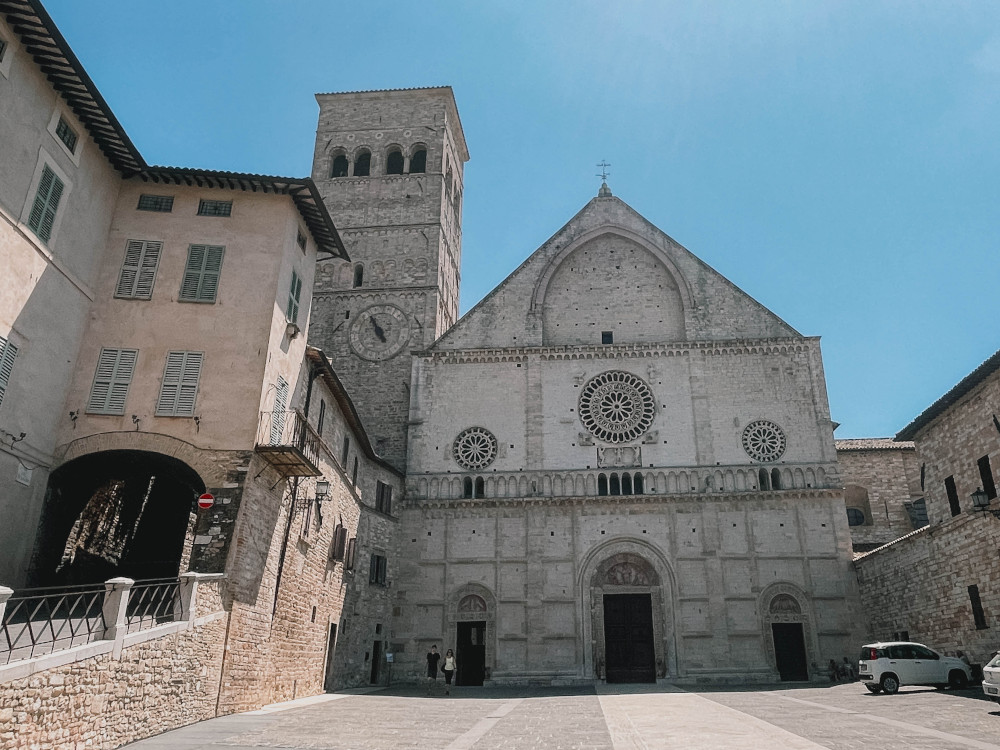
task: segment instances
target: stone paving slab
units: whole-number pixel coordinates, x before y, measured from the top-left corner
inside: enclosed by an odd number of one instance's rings
[[[127,746],[136,750],[388,750],[532,750],[654,750],[673,748],[716,750],[850,750],[875,747],[887,750],[1000,750],[1000,711],[976,691],[940,691],[909,688],[894,696],[871,696],[859,683],[819,686],[720,689],[691,692],[671,686],[591,686],[556,688],[456,688],[450,696],[411,687],[363,694],[320,696],[267,707],[260,711],[214,719]]]

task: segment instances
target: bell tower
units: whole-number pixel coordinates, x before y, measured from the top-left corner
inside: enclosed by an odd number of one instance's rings
[[[351,261],[336,259],[319,262],[315,284],[310,339],[329,355],[353,399],[377,453],[401,470],[405,469],[411,352],[425,349],[457,320],[460,275],[463,168],[469,156],[451,87],[317,94],[320,109],[312,175],[343,238]]]

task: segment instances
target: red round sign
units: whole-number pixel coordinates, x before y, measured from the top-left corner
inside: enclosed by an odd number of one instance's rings
[[[212,507],[215,499],[213,495],[208,493],[203,493],[205,494],[200,495],[197,502],[199,509],[207,509]]]

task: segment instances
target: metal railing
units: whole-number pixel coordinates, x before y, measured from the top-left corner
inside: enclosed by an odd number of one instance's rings
[[[303,415],[296,410],[261,411],[256,440],[256,445],[261,449],[286,447],[295,449],[315,467],[322,447],[322,442],[318,434]]]
[[[0,664],[42,655],[103,639],[108,626],[103,611],[106,589],[104,583],[79,586],[51,587],[28,589],[15,593],[7,600],[0,626]]]
[[[180,579],[152,579],[136,582],[130,589],[125,611],[126,632],[130,633],[148,629],[157,625],[172,622],[178,619],[181,611],[180,596]]]

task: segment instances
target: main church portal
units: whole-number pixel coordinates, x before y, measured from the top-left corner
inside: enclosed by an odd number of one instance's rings
[[[608,683],[644,683],[655,682],[655,654],[651,594],[605,594],[604,599],[604,621],[606,665],[606,679]]]

